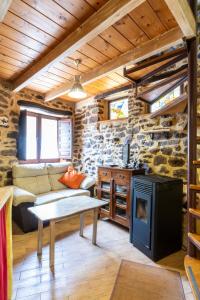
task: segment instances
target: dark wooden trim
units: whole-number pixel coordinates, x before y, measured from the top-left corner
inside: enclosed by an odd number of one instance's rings
[[[20,106],[23,106],[27,108],[27,109],[30,108],[38,108],[42,110],[43,112],[57,114],[55,115],[68,116],[72,116],[72,112],[71,111],[56,109],[49,107],[47,107],[43,105],[36,103],[28,101],[22,100],[18,100],[17,104]]]
[[[155,69],[145,75],[144,76],[137,80],[136,81],[137,84],[143,83],[145,82],[150,78],[158,73],[175,64],[185,58],[188,55],[185,53],[183,54],[182,54],[169,61]]]
[[[158,75],[155,75],[150,78],[146,81],[146,83],[150,83],[155,82],[160,80],[165,79],[178,73],[183,70],[186,70],[187,72],[188,64],[185,64],[180,67],[176,69],[171,71],[167,71]]]
[[[196,196],[195,191],[190,189],[190,184],[196,184],[196,170],[193,165],[193,161],[196,160],[197,142],[197,117],[196,119],[197,113],[197,37],[186,41],[187,45],[188,55],[188,150],[187,187],[187,194],[188,212],[189,208],[196,208]],[[189,213],[188,214],[188,231],[192,233],[196,232],[196,219],[191,217]],[[194,257],[196,256],[196,249],[192,242],[188,239],[188,252],[189,256]],[[195,17],[195,21],[197,18],[197,0],[190,0],[189,3]]]
[[[186,81],[187,81],[187,75],[186,75],[177,82],[170,86],[167,90],[162,93],[152,101],[148,103],[152,104],[159,100],[159,99],[163,97],[169,93],[177,87],[181,85]]]
[[[96,95],[94,98],[95,100],[99,100],[104,99],[109,96],[111,95],[125,91],[127,91],[133,88],[133,84],[129,84],[118,88],[113,89],[110,91]]]
[[[125,69],[125,71],[126,75],[140,70],[150,66],[168,59],[181,54],[186,53],[186,57],[187,56],[187,52],[185,48],[179,48],[181,49],[177,49],[164,54],[156,57],[154,57],[143,62],[136,66],[129,69]]]
[[[188,64],[185,64],[183,65],[178,68],[174,70],[164,72],[158,75],[154,75],[151,77],[145,80],[145,82],[146,84],[151,83],[162,80],[163,79],[169,78],[171,76],[177,75],[176,74],[181,72],[183,70],[187,71],[188,67]],[[138,86],[138,87],[142,85],[143,85],[144,82],[143,81],[139,82],[136,82],[133,78],[132,80],[132,85],[133,87]]]
[[[152,86],[151,86],[145,90],[138,94],[138,97],[143,97],[144,95],[149,93],[150,92],[156,90],[154,89],[158,89],[163,86],[167,85],[172,82],[175,81],[180,78],[186,75],[187,75],[187,71],[183,72],[176,73],[174,77],[170,77],[166,79],[165,79],[158,83]],[[183,91],[182,92],[183,94]]]

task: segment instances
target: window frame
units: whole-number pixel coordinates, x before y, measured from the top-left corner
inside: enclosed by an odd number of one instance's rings
[[[156,99],[157,100],[152,103],[150,103],[150,105],[149,109],[150,113],[157,113],[155,112],[163,108],[169,104],[169,102],[164,104],[164,105],[158,108],[157,110],[153,111],[151,109],[152,105],[159,101],[164,97],[169,94],[169,93],[173,91],[177,88],[180,87],[180,95],[177,97],[173,98],[170,102],[172,102],[176,99],[180,97],[184,94],[184,84],[183,83],[176,86],[172,89],[169,90],[168,93],[163,96],[162,95]]]
[[[58,124],[59,120],[66,119],[63,117],[56,117],[44,114],[37,113],[26,110],[26,116],[31,116],[36,117],[36,130],[37,148],[37,158],[35,159],[33,159],[19,160],[19,163],[27,164],[32,163],[43,163],[60,162],[61,158],[60,157],[56,158],[46,159],[42,159],[40,158],[41,152],[41,138],[42,122],[42,118],[54,120],[58,121],[57,122],[57,133],[58,131]],[[72,128],[71,129],[71,139],[72,141],[73,133],[73,127],[72,118],[65,118],[71,120],[71,124]],[[71,158],[69,158],[69,160],[72,159],[72,142],[71,144]],[[57,138],[57,144],[59,143],[58,139],[58,135]]]
[[[128,111],[128,116],[121,118],[111,119],[111,111],[110,107],[111,103],[119,101],[126,99],[127,99],[127,103],[128,102],[128,98],[127,96],[125,97],[121,97],[116,99],[110,100],[108,102],[108,120],[112,121],[123,120],[128,118],[129,114],[129,108]]]

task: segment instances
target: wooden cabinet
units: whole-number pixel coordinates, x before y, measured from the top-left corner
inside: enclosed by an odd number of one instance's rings
[[[106,217],[129,228],[130,220],[131,198],[131,177],[135,175],[144,174],[144,169],[135,170],[137,169],[130,169],[111,167],[102,166],[98,168],[98,180],[97,195],[98,199],[101,199],[107,201],[107,205],[100,209],[100,217]]]

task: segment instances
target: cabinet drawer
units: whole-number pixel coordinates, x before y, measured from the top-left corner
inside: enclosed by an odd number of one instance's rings
[[[115,184],[124,185],[129,185],[130,179],[130,178],[129,174],[123,173],[124,172],[120,172],[116,173],[113,173],[112,176],[114,180]]]
[[[110,182],[111,178],[111,171],[106,169],[99,169],[99,180],[101,181]]]

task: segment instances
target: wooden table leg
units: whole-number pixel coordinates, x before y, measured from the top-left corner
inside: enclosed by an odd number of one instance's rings
[[[38,234],[37,249],[37,255],[40,256],[42,255],[42,247],[43,231],[43,223],[39,218],[38,220]]]
[[[97,233],[97,227],[98,213],[98,208],[96,208],[94,209],[93,222],[93,231],[92,242],[95,246],[96,245]]]
[[[54,267],[55,250],[55,221],[50,221],[50,253],[49,260],[50,258],[49,263],[50,267]]]
[[[80,214],[80,236],[83,237],[84,221],[84,213]]]

